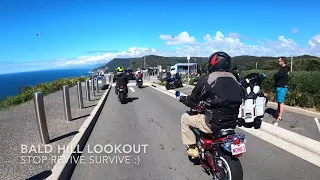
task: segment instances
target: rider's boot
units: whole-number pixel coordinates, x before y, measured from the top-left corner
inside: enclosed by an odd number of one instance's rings
[[[195,146],[188,146],[187,153],[188,155],[194,158],[200,157],[199,156],[199,152],[197,147]]]

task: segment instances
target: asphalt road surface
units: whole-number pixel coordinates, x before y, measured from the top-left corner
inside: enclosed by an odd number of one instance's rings
[[[86,159],[77,164],[71,179],[79,180],[96,179],[108,179],[113,180],[120,179],[141,180],[145,179],[152,180],[173,180],[192,179],[197,180],[201,179],[206,180],[213,179],[204,172],[200,166],[193,165],[188,159],[186,153],[186,149],[182,143],[181,139],[180,120],[181,115],[187,108],[177,100],[150,87],[139,89],[133,85],[128,96],[129,100],[127,104],[120,104],[114,93],[114,87],[112,88],[104,108],[99,118],[89,139],[82,155]],[[303,179],[310,180],[319,179],[320,175],[320,168],[301,159],[287,152],[241,130],[237,128],[237,132],[242,132],[246,134],[248,142],[247,145],[247,152],[240,159],[243,167],[245,180],[297,180]],[[118,153],[94,152],[94,147],[103,146],[108,145],[120,145],[121,152],[124,144],[135,145],[135,151],[128,154]],[[106,146],[106,151],[110,151],[110,147]],[[130,150],[127,146],[124,150]],[[101,148],[96,148],[97,152]],[[138,148],[140,144],[140,152]],[[104,159],[104,163],[100,161]]]

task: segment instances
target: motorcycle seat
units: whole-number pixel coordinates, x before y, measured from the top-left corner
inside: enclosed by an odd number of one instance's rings
[[[229,135],[235,134],[235,133],[234,129],[222,129],[215,133],[205,133],[201,131],[201,130],[197,128],[192,128],[201,134],[197,134],[204,138],[209,139],[217,139],[228,136]]]
[[[235,134],[235,133],[234,129],[222,129],[217,132],[213,134],[214,139],[217,139],[228,136],[229,135]]]

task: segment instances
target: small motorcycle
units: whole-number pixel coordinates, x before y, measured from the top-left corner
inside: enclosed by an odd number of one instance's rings
[[[137,86],[140,88],[142,88],[143,82],[142,78],[137,78]]]
[[[116,87],[118,88],[118,96],[119,100],[121,103],[122,104],[123,104],[125,99],[127,96],[127,91],[125,87],[126,86],[120,86]]]
[[[267,102],[267,99],[265,95],[260,91],[260,87],[262,82],[262,80],[266,78],[266,74],[251,73],[244,78],[244,80],[240,81],[240,85],[243,89],[243,101],[241,106],[240,106],[238,118],[240,118],[244,119],[246,128],[247,127],[253,127],[258,130],[261,126],[262,120],[264,116]]]
[[[246,151],[246,136],[242,133],[236,133],[234,129],[222,129],[216,133],[212,134],[206,134],[200,131],[199,129],[190,127],[196,136],[196,144],[199,150],[199,160],[201,165],[205,171],[209,175],[213,175],[215,180],[243,180],[243,171],[241,163],[238,158],[242,156]],[[207,103],[201,101],[197,107],[187,112],[191,115],[203,112]],[[243,120],[239,119],[236,123],[241,127],[243,123]],[[176,90],[176,97],[180,97],[180,92]]]
[[[166,89],[168,90],[180,87],[183,87],[183,83],[182,83],[181,79],[171,78],[167,78],[166,81]]]

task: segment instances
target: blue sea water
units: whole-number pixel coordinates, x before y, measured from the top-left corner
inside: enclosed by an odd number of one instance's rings
[[[0,100],[2,100],[7,96],[15,95],[18,94],[18,88],[22,86],[23,85],[29,85],[34,86],[40,83],[48,82],[56,80],[60,78],[64,78],[77,77],[84,75],[90,75],[90,73],[91,69],[64,69],[62,70],[48,70],[44,71],[26,72],[7,74],[0,74],[0,81],[1,85],[0,94]]]

